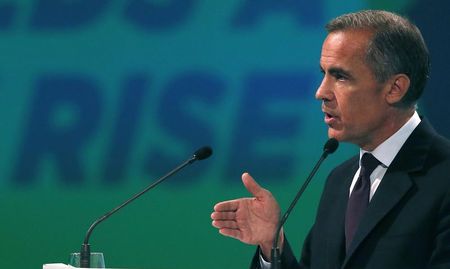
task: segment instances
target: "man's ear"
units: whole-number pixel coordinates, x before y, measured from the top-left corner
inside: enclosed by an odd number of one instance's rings
[[[409,89],[410,84],[410,80],[408,76],[404,74],[396,74],[390,79],[390,83],[388,83],[389,87],[390,87],[386,94],[386,100],[389,104],[394,105],[399,103],[406,94]]]

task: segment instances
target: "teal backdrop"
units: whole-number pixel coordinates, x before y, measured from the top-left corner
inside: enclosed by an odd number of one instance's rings
[[[444,1],[421,1],[230,0],[226,1],[177,0],[143,1],[82,0],[68,1],[55,0],[17,1],[0,0],[0,268],[41,268],[43,263],[68,262],[69,253],[79,251],[86,231],[93,221],[189,157],[199,146],[210,145],[214,150],[213,156],[205,161],[197,162],[98,226],[91,236],[92,251],[104,252],[107,267],[170,269],[211,268],[219,269],[246,268],[255,248],[220,235],[211,225],[210,214],[216,202],[248,195],[239,177],[247,170],[265,187],[270,189],[285,209],[320,155],[327,137],[319,102],[313,96],[322,76],[318,64],[322,42],[326,35],[323,24],[340,14],[368,8],[382,8],[408,15],[421,27],[436,62],[420,111],[429,117],[439,131],[449,137],[448,107],[443,103],[449,98],[448,83],[443,79],[448,61],[448,34],[438,29],[450,23],[448,18],[449,4]],[[288,221],[285,229],[297,254],[312,222],[326,176],[333,167],[358,151],[356,147],[344,144],[323,165]]]

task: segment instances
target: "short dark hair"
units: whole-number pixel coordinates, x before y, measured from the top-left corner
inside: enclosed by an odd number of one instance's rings
[[[387,81],[391,77],[396,74],[404,74],[408,76],[410,80],[410,85],[409,89],[403,98],[401,104],[408,107],[416,104],[424,89],[429,75],[430,66],[429,53],[426,45],[419,29],[407,19],[397,14],[390,12],[378,10],[367,10],[358,12],[346,14],[338,17],[330,21],[326,26],[328,33],[356,29],[366,29],[374,33],[367,47],[365,60],[371,69],[378,82],[382,83]]]

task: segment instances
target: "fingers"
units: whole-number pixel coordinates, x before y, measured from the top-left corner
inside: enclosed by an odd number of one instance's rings
[[[216,212],[218,211],[211,213],[211,218],[214,220],[235,220],[236,218],[236,214],[234,211],[220,212]]]
[[[225,201],[218,203],[214,206],[214,210],[219,212],[224,211],[235,211],[238,209],[239,205],[239,199],[237,199],[235,200]]]
[[[218,229],[220,234],[240,240],[242,235],[241,231],[239,230],[239,226],[236,220],[236,215],[235,211],[228,211],[218,212],[216,206],[215,208],[216,211],[211,214],[212,222],[212,226]],[[226,202],[222,203],[222,205],[219,205],[219,209],[222,206],[226,208],[234,208],[232,203],[231,207],[230,204]]]
[[[267,194],[267,191],[261,187],[260,186],[248,173],[244,173],[242,176],[242,180],[244,185],[249,192],[256,198],[260,198]],[[217,211],[237,211],[242,201],[242,199],[234,199],[236,200],[231,200],[218,203],[214,206],[214,210]]]
[[[241,240],[242,236],[242,234],[240,230],[234,229],[226,229],[224,228],[219,230],[219,233],[225,236],[226,236],[240,240]]]
[[[218,229],[220,234],[240,240],[242,235],[241,231],[239,230],[239,226],[235,219],[236,214],[233,212],[214,212],[211,214],[212,222],[212,226]]]
[[[253,178],[249,173],[244,173],[242,176],[242,180],[244,185],[246,188],[254,197],[259,198],[260,198],[265,195],[265,189],[262,188]]]
[[[212,222],[212,226],[219,229],[239,229],[239,227],[236,221],[229,221],[213,220]]]

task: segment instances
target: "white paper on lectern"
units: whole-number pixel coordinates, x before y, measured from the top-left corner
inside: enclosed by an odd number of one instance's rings
[[[61,263],[54,263],[50,264],[45,264],[43,265],[43,269],[84,269],[82,268],[77,268],[70,265],[68,265]],[[108,269],[112,269],[114,268],[110,268]],[[104,268],[107,269],[109,268]],[[126,268],[121,268],[124,269]],[[86,267],[85,269],[87,269]]]
[[[70,269],[75,268],[75,267],[61,263],[54,263],[50,264],[45,264],[43,265],[43,269]]]

